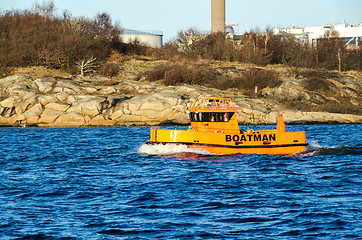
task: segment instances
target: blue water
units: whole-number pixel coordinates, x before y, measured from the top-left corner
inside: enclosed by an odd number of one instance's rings
[[[162,150],[141,145],[148,139],[149,127],[105,128],[29,129],[0,129],[0,239],[354,239],[362,237],[362,125],[287,125],[287,130],[305,130],[310,144],[307,151],[296,156],[242,155],[225,156],[211,155],[187,152],[180,146],[165,146]],[[248,126],[254,129],[266,129],[275,126]]]

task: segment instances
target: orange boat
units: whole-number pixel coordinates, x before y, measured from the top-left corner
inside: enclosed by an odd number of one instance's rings
[[[230,98],[198,98],[193,104],[190,110],[190,117],[191,125],[188,130],[183,130],[161,129],[158,127],[152,127],[150,131],[150,138],[147,144],[184,144],[193,149],[204,150],[212,154],[258,154],[287,155],[297,153],[305,150],[307,145],[305,131],[293,132],[286,132],[286,128],[281,114],[279,114],[279,119],[275,130],[240,130],[235,113],[243,109],[234,105]]]

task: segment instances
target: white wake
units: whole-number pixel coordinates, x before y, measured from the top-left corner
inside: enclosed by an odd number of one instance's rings
[[[187,153],[206,154],[210,154],[208,151],[204,150],[189,148],[185,145],[181,144],[144,144],[139,148],[138,152],[141,154],[150,155],[171,155],[183,153]]]

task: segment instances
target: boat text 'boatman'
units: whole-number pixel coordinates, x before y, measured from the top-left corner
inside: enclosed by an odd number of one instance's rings
[[[243,134],[241,135],[226,135],[226,141],[228,142],[232,141],[236,142],[243,141],[275,141],[276,139],[276,138],[275,134],[262,134],[264,135],[259,134],[247,135]]]

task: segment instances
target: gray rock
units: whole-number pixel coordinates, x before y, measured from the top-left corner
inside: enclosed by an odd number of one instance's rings
[[[53,89],[54,84],[55,86],[55,81],[51,78],[39,78],[41,79],[37,79],[33,82],[32,87],[37,89],[39,92],[44,94],[47,93],[51,92]]]

